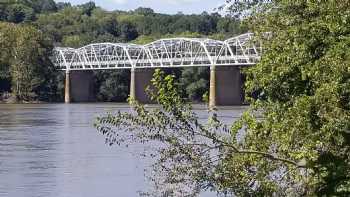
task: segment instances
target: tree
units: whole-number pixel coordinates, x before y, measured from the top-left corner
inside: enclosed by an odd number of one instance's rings
[[[74,48],[78,48],[82,46],[84,42],[82,41],[80,36],[76,35],[72,35],[74,36],[68,36],[64,37],[64,38],[62,42],[62,43],[64,46],[68,46]]]
[[[97,21],[99,28],[99,34],[103,35],[104,34],[110,34],[114,36],[119,36],[120,31],[118,25],[118,23],[115,16],[111,15],[113,16],[105,16],[101,18]]]
[[[1,21],[6,20],[7,16],[6,9],[6,5],[4,3],[0,3],[0,19]]]
[[[150,95],[161,105],[160,109],[148,109],[132,101],[134,108],[133,113],[120,113],[99,118],[96,125],[99,131],[106,136],[107,144],[121,144],[133,142],[147,143],[151,141],[161,142],[154,170],[156,175],[162,175],[153,179],[163,195],[197,195],[200,190],[211,189],[220,193],[233,194],[240,196],[346,196],[350,195],[350,85],[349,57],[350,35],[349,23],[350,15],[338,13],[350,13],[350,1],[257,1],[233,1],[231,8],[233,15],[246,17],[246,22],[264,48],[264,54],[260,62],[255,66],[246,70],[247,79],[246,90],[251,106],[229,129],[218,120],[214,113],[207,124],[200,123],[190,107],[181,99],[178,86],[174,82],[174,76],[165,76],[158,70],[153,81],[156,92]],[[250,97],[254,94],[259,96]]]
[[[217,20],[218,16],[214,14],[210,15],[206,12],[203,12],[201,15],[199,22],[199,24],[198,31],[203,34],[207,35],[209,34],[217,31],[216,27],[217,25]]]
[[[207,91],[209,88],[209,72],[208,68],[200,68],[197,67],[193,68],[186,68],[182,71],[180,79],[180,86],[184,89],[186,94],[191,101],[202,101],[203,97],[203,96]]]
[[[16,23],[24,22],[28,22],[33,20],[35,16],[34,11],[33,9],[29,7],[22,4],[12,4],[8,6],[6,10],[7,10],[7,21],[13,22]]]
[[[52,12],[57,11],[57,7],[55,1],[51,0],[37,0],[35,1],[34,2],[35,7],[34,10],[36,7],[36,11],[40,13],[43,12]]]
[[[235,35],[241,33],[242,33],[241,30],[240,25],[240,21],[234,18],[230,17],[224,17],[226,18],[221,18],[218,20],[217,27],[217,31],[221,33],[228,34],[232,36],[232,34]]]
[[[66,2],[59,2],[56,4],[57,10],[63,10],[64,8],[71,7],[71,4]]]
[[[42,13],[55,12],[57,9],[55,1],[51,0],[30,0],[32,1],[24,0],[14,1],[17,3],[18,3],[22,4],[31,8],[36,12],[34,13]]]
[[[349,12],[349,1],[301,1],[297,2],[281,1],[276,1],[262,5],[248,21],[252,30],[260,34],[267,31],[271,32],[267,40],[263,43],[266,50],[262,60],[257,66],[247,71],[247,93],[260,92],[260,96],[256,99],[251,99],[254,111],[258,109],[262,111],[263,121],[259,121],[254,113],[249,114],[239,123],[246,128],[248,140],[247,146],[256,148],[260,150],[266,150],[272,146],[276,147],[274,151],[276,154],[295,161],[305,163],[306,169],[302,171],[286,165],[287,175],[281,179],[297,187],[300,194],[315,195],[349,195],[350,189],[349,173],[350,169],[349,152],[350,138],[348,130],[349,126],[348,90],[349,84],[349,63],[347,50],[349,37],[347,25],[350,16],[339,16],[339,12]],[[265,161],[261,161],[256,168],[264,175],[268,174],[272,166]],[[252,140],[256,139],[258,135],[260,144],[254,144]],[[265,185],[265,189],[274,187]],[[268,183],[261,178],[260,182]]]
[[[13,41],[13,36],[11,36],[13,25],[8,25],[4,23],[0,23],[0,48],[2,49],[0,52],[0,85],[0,92],[9,92],[11,88],[10,86],[11,78],[9,70],[10,70],[10,52],[11,44]]]
[[[88,2],[79,6],[82,10],[83,14],[86,14],[87,16],[91,16],[92,11],[96,8],[96,6],[94,2],[93,1],[89,1],[91,2]]]
[[[123,22],[119,25],[121,25],[120,29],[121,33],[121,36],[126,42],[129,41],[136,39],[138,37],[138,33],[134,25],[129,22]]]
[[[39,70],[37,68],[38,65],[36,64],[41,52],[36,50],[40,50],[39,41],[41,39],[39,34],[33,29],[29,27],[24,27],[22,28],[15,28],[13,32],[12,32],[15,38],[11,51],[11,55],[14,59],[11,59],[11,64],[10,71],[14,86],[12,88],[13,93],[15,94],[18,99],[23,100],[28,100],[28,99],[36,96],[33,91],[42,81],[40,76],[41,75],[37,76]]]
[[[32,99],[48,100],[50,96],[56,95],[55,88],[55,81],[53,81],[54,77],[52,75],[53,71],[53,67],[49,59],[50,56],[51,46],[44,37],[42,33],[30,26],[25,26],[6,23],[0,23],[0,33],[2,36],[0,42],[0,46],[2,46],[4,50],[0,53],[0,59],[2,70],[6,70],[8,74],[5,75],[5,79],[11,79],[11,87],[13,95],[20,100],[34,100]]]
[[[150,8],[149,8],[140,7],[134,10],[134,11],[136,14],[145,15],[143,16],[152,15],[154,14],[154,10]]]
[[[130,88],[129,87],[129,79],[130,73],[125,70],[117,71],[114,70],[110,71],[99,71],[95,72],[96,79],[95,82],[97,92],[96,93],[98,101],[117,102],[124,102],[127,100],[129,93]]]

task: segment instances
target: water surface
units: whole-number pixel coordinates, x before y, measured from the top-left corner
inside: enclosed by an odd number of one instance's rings
[[[128,148],[115,146],[111,147],[104,144],[104,137],[96,131],[93,125],[95,117],[118,110],[125,111],[130,110],[129,106],[124,104],[69,104],[8,105],[0,104],[0,196],[19,197],[106,197],[115,196],[128,197],[138,196],[138,191],[145,191],[149,186],[143,170],[149,166],[151,161],[147,161],[137,153],[143,150],[143,146],[132,146]],[[227,122],[231,121],[236,118],[244,111],[245,107],[220,108],[219,117]],[[207,119],[207,112],[204,106],[195,106],[196,111],[202,119]]]

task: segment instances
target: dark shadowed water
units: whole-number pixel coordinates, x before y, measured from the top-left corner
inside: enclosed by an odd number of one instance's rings
[[[117,110],[127,111],[131,108],[127,105],[109,104],[69,104],[11,105],[0,105],[0,197],[108,197],[112,196],[129,197],[138,196],[138,191],[145,191],[149,186],[144,175],[144,169],[151,163],[137,154],[143,147],[133,146],[128,148],[115,146],[111,147],[104,144],[104,137],[94,129],[93,124],[95,117],[102,115],[109,111],[113,112]],[[230,122],[244,111],[244,107],[230,107],[220,109],[219,116],[227,122]],[[201,118],[207,118],[207,112],[203,106],[196,106],[196,110]]]

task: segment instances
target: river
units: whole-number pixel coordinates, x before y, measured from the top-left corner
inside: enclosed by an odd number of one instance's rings
[[[103,136],[97,132],[93,125],[94,119],[100,115],[118,110],[125,111],[131,110],[127,104],[113,104],[109,103],[101,104],[50,104],[24,105],[0,104],[0,197],[108,197],[112,196],[121,197],[137,197],[139,191],[145,191],[149,186],[148,182],[144,175],[144,171],[151,162],[139,156],[138,152],[143,150],[143,146],[132,146],[128,148],[115,146],[110,147],[105,145]],[[245,107],[225,107],[219,109],[219,117],[227,123],[238,117],[244,111]],[[202,119],[207,119],[207,112],[204,106],[196,105],[195,110]],[[207,193],[202,196],[214,196]]]

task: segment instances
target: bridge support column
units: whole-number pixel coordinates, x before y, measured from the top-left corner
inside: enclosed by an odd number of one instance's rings
[[[135,73],[135,68],[131,68],[130,73],[131,74],[130,79],[130,92],[129,97],[133,99],[136,99],[136,88],[135,90],[136,86],[135,81],[136,80]]]
[[[210,67],[210,78],[209,101],[209,109],[214,109],[216,105],[216,68],[214,65]]]
[[[66,70],[65,75],[65,103],[69,103],[71,102],[70,89],[70,71],[68,70]]]

